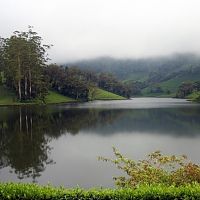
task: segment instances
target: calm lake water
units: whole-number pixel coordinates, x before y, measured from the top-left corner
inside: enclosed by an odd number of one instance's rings
[[[160,99],[156,98],[136,98],[131,100],[117,101],[101,101],[79,104],[52,106],[4,107],[0,107],[0,181],[35,182],[42,184],[50,183],[56,186],[76,187],[78,185],[85,188],[94,187],[114,187],[112,177],[121,174],[112,164],[102,162],[97,160],[97,156],[113,157],[112,146],[117,147],[122,153],[131,158],[138,159],[144,158],[145,155],[156,150],[160,150],[164,153],[171,154],[186,154],[193,161],[200,163],[200,105],[183,100],[164,98]]]

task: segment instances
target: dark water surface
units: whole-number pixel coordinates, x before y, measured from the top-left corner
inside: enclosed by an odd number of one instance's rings
[[[164,99],[150,98],[137,98],[132,100],[118,101],[98,101],[89,103],[54,106],[4,107],[0,107],[0,181],[35,182],[42,184],[50,183],[57,186],[62,185],[68,187],[75,187],[78,185],[85,188],[102,186],[105,187],[113,187],[113,182],[112,177],[119,174],[119,171],[114,168],[111,164],[101,162],[97,160],[98,156],[112,157],[112,145],[116,146],[121,152],[129,157],[136,159],[144,158],[145,155],[155,150],[161,150],[165,153],[174,154],[186,154],[194,161],[200,163],[200,105],[182,100],[163,98]]]

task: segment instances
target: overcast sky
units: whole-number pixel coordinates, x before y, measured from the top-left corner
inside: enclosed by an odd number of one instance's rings
[[[191,52],[200,53],[200,0],[0,0],[0,36],[7,37],[15,30],[27,30],[28,25],[34,26],[39,35],[43,37],[45,43],[54,45],[50,52],[50,56],[53,62],[62,62],[79,59],[90,58],[101,56],[128,57],[133,58],[154,56],[182,52]]]

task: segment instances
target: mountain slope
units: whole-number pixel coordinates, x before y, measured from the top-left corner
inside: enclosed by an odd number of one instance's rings
[[[153,93],[150,91],[155,91],[155,87],[159,87],[162,94],[170,94],[175,93],[182,82],[193,81],[200,80],[200,56],[192,54],[174,54],[174,55],[162,57],[153,58],[133,59],[116,59],[108,57],[104,57],[95,59],[88,60],[84,60],[77,62],[66,64],[69,66],[77,66],[82,69],[94,71],[98,73],[104,72],[113,74],[122,81],[127,83],[131,83],[137,81],[142,82],[144,87],[139,89],[142,89],[142,94],[145,95],[148,93]],[[156,92],[152,95],[156,96]]]

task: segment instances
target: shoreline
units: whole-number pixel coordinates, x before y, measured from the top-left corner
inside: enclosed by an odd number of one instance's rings
[[[116,98],[110,99],[111,98],[105,99],[97,99],[86,101],[75,100],[71,100],[64,102],[66,101],[61,102],[57,102],[41,103],[35,102],[25,103],[21,103],[5,104],[0,104],[0,107],[18,107],[23,106],[21,107],[26,106],[49,106],[58,105],[62,105],[67,104],[65,105],[76,104],[89,102],[100,101],[114,101],[129,100],[137,98],[154,98],[161,99],[163,98],[180,99],[180,98],[172,97],[154,97],[146,96],[140,97],[136,96],[138,97],[132,97],[128,99],[129,98],[115,99]],[[182,99],[188,101],[192,103],[199,103],[199,102],[192,100],[194,99],[185,98],[181,98]]]
[[[67,104],[67,105],[71,104],[75,104],[88,102],[99,101],[114,101],[118,100],[116,101],[127,100],[131,100],[126,98],[122,99],[111,99],[107,98],[109,99],[96,99],[87,101],[83,101],[75,100],[63,102],[59,102],[43,103],[38,103],[34,102],[30,103],[21,103],[5,104],[0,104],[0,107],[12,107],[27,106],[42,106],[57,105],[62,105]]]
[[[97,91],[96,95],[92,98],[90,100],[90,98],[86,101],[84,101],[80,99],[75,99],[58,93],[58,92],[50,90],[43,101],[39,99],[35,99],[21,102],[17,100],[13,93],[2,87],[0,87],[0,107],[20,106],[29,106],[36,105],[41,106],[54,105],[58,105],[74,103],[88,102],[98,100],[110,101],[111,100],[124,100],[128,98],[126,98],[121,96],[104,90],[99,88],[98,87]]]
[[[75,99],[74,101],[64,102],[47,103],[46,104],[44,103],[33,103],[35,102],[31,103],[20,103],[6,104],[0,104],[0,107],[12,107],[27,106],[41,106],[56,105],[69,104],[71,103],[76,104],[74,103],[79,103],[81,102],[77,100],[77,102]]]

